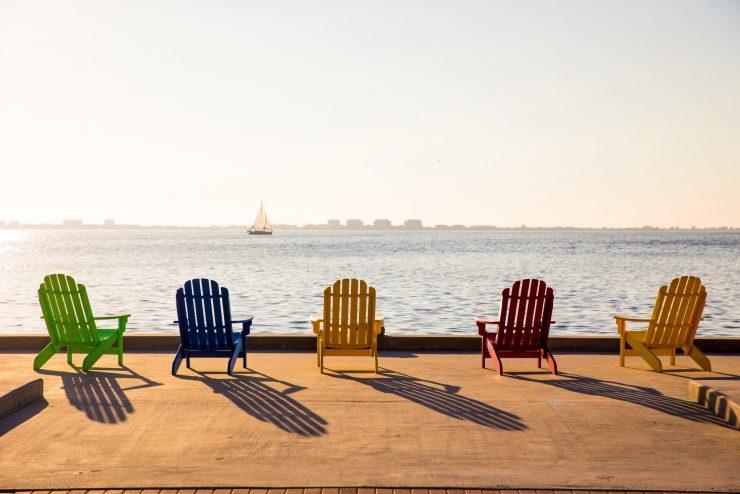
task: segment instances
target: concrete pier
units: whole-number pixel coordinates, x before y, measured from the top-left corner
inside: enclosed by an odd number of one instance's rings
[[[715,386],[740,380],[740,355],[711,355],[714,373],[703,372],[684,356],[662,374],[651,372],[639,358],[629,358],[625,369],[618,367],[616,355],[556,354],[562,375],[553,376],[530,360],[506,360],[506,376],[482,367],[475,353],[385,352],[380,353],[381,373],[356,372],[371,369],[370,358],[328,358],[331,373],[320,375],[313,352],[252,352],[247,371],[238,366],[233,378],[225,374],[226,359],[196,359],[190,371],[183,366],[178,376],[170,375],[170,353],[127,353],[124,368],[116,366],[115,356],[104,356],[96,369],[87,374],[67,365],[65,355],[57,355],[38,373],[32,370],[33,353],[0,353],[0,387],[38,377],[43,379],[48,407],[22,410],[0,421],[0,489],[148,489],[209,488],[323,488],[568,489],[664,491],[739,491],[740,432],[707,409],[686,399],[688,380],[712,380]]]

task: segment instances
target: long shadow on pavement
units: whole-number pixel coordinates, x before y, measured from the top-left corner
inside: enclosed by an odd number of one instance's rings
[[[139,374],[126,366],[121,366],[125,373],[115,372],[107,372],[108,369],[93,369],[86,373],[75,367],[76,372],[66,372],[42,370],[37,370],[40,374],[61,376],[62,386],[69,402],[79,410],[83,411],[87,417],[91,420],[103,423],[114,424],[125,421],[128,415],[134,412],[133,405],[127,396],[126,391],[162,385]],[[121,381],[136,379],[142,381],[142,384],[126,387],[122,386]]]
[[[2,419],[0,419],[0,437],[4,436],[8,432],[29,420],[49,406],[45,398],[42,398],[21,409],[16,411]]]
[[[213,392],[224,395],[238,407],[258,420],[272,424],[283,431],[304,436],[320,436],[326,433],[326,420],[289,395],[306,388],[282,381],[250,369],[250,374],[234,374],[233,376],[213,377],[190,369],[200,377],[178,375],[177,378],[201,381],[212,388]]]
[[[684,400],[665,395],[653,388],[628,384],[561,372],[557,378],[547,379],[533,379],[525,377],[518,373],[506,373],[509,377],[528,382],[545,384],[576,393],[591,396],[599,396],[635,404],[660,412],[695,422],[713,424],[728,428],[734,428],[721,419],[697,404]]]
[[[507,412],[475,399],[458,394],[460,388],[430,380],[415,377],[400,372],[383,369],[380,377],[366,378],[355,378],[343,372],[326,374],[334,377],[351,380],[371,387],[380,392],[395,395],[426,407],[434,411],[456,419],[469,421],[487,427],[511,431],[520,431],[527,428],[517,415]]]

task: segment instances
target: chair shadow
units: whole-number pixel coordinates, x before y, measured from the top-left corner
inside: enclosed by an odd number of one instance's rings
[[[96,368],[84,373],[79,367],[73,366],[77,372],[67,372],[43,370],[37,370],[40,374],[61,376],[62,386],[70,404],[79,410],[85,413],[88,419],[101,423],[114,424],[124,422],[130,414],[134,412],[134,407],[125,392],[133,390],[162,385],[143,376],[125,366],[114,368]],[[119,381],[126,379],[139,379],[143,384],[126,387],[122,386]],[[113,372],[108,372],[112,369],[123,369],[127,373]]]
[[[327,433],[326,426],[328,422],[323,418],[289,395],[306,388],[276,379],[259,372],[249,369],[250,374],[235,374],[231,376],[223,374],[223,378],[213,377],[201,372],[190,369],[200,377],[177,375],[179,379],[198,380],[211,387],[214,393],[222,394],[243,411],[260,421],[272,424],[282,431],[299,435],[317,437]]]
[[[545,384],[576,393],[591,396],[599,396],[635,404],[663,413],[695,422],[712,424],[732,429],[733,427],[700,405],[684,400],[664,395],[657,390],[653,388],[597,379],[569,373],[560,372],[557,379],[533,379],[524,377],[518,373],[507,373],[511,378],[529,382]]]
[[[662,375],[672,375],[680,378],[707,381],[735,381],[740,380],[740,375],[733,374],[714,371],[704,371],[701,369],[675,368],[663,369]],[[714,375],[711,377],[691,375],[697,372],[708,372]]]
[[[528,428],[518,416],[469,397],[459,394],[460,387],[419,378],[399,372],[386,369],[381,369],[381,377],[373,378],[354,378],[342,372],[327,375],[342,379],[348,379],[371,387],[380,392],[395,395],[428,408],[434,411],[459,420],[466,420],[490,428],[512,431],[520,431]]]
[[[49,406],[48,402],[43,398],[42,398],[14,412],[2,419],[0,419],[0,437],[4,436],[8,432],[29,420]]]

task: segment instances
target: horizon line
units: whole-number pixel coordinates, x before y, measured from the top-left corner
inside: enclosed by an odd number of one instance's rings
[[[723,225],[719,226],[681,226],[677,225],[665,226],[644,225],[640,226],[540,226],[521,225],[517,226],[503,226],[483,224],[466,225],[462,224],[444,224],[424,225],[420,222],[407,225],[403,224],[387,224],[379,225],[367,224],[343,225],[339,223],[332,224],[326,223],[308,223],[303,225],[278,223],[273,225],[273,230],[302,230],[361,231],[365,230],[386,231],[402,230],[407,231],[432,230],[565,230],[639,230],[645,231],[664,230],[686,230],[690,231],[701,230],[740,230],[740,226]],[[80,220],[67,220],[61,223],[23,223],[14,221],[8,222],[0,221],[0,230],[35,229],[62,229],[66,230],[83,229],[240,229],[245,230],[251,226],[247,224],[219,224],[201,225],[169,224],[107,223],[85,223]]]

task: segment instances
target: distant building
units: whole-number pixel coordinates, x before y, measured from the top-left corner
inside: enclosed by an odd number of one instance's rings
[[[420,229],[423,227],[422,222],[421,220],[417,219],[409,219],[404,222],[404,228],[409,229]]]
[[[66,227],[77,227],[82,226],[83,222],[82,220],[78,219],[67,219],[63,220],[62,225]]]
[[[391,222],[390,220],[386,219],[375,219],[373,223],[373,227],[382,229],[386,228],[388,229],[392,227]]]
[[[0,220],[0,228],[5,228],[6,226],[6,222],[2,220]]]
[[[448,225],[444,224],[437,224],[433,227],[436,229],[450,229],[450,227]]]
[[[348,219],[346,222],[346,227],[349,229],[360,229],[364,227],[364,224],[362,220],[358,219]]]
[[[341,228],[341,224],[339,220],[337,219],[330,219],[329,221],[328,219],[327,226],[330,228]]]
[[[12,228],[16,228],[20,226],[20,222],[16,220],[11,220],[9,223],[9,227]]]
[[[111,227],[115,226],[115,220],[113,219],[105,219],[103,225],[106,227]]]

